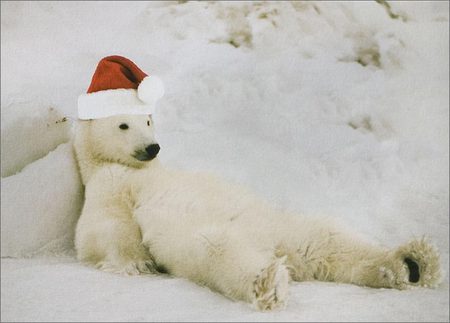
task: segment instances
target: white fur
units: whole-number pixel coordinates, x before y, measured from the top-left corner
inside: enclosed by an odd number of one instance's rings
[[[86,186],[85,204],[76,229],[76,248],[79,259],[105,270],[122,273],[153,272],[162,267],[173,275],[186,278],[217,291],[230,298],[253,303],[258,309],[269,310],[286,306],[288,278],[299,281],[314,279],[350,283],[374,287],[405,288],[412,285],[433,286],[440,280],[439,259],[436,251],[424,240],[415,240],[395,250],[389,250],[360,241],[355,235],[339,229],[327,222],[277,211],[241,187],[229,184],[207,174],[182,172],[166,168],[156,160],[141,162],[131,156],[134,151],[154,142],[153,127],[148,116],[115,116],[109,118],[81,122],[76,134],[75,148],[83,181]],[[405,260],[406,256],[412,259],[420,266],[420,280],[416,283],[408,282],[409,273]],[[117,127],[122,123],[128,123],[129,129],[124,131]]]

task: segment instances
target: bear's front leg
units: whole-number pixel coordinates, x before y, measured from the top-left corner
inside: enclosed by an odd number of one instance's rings
[[[129,275],[146,274],[157,272],[155,263],[149,251],[142,244],[142,239],[140,229],[136,222],[121,209],[112,207],[99,209],[90,209],[88,203],[81,216],[77,226],[75,243],[78,259],[104,271]]]
[[[108,236],[103,237],[105,238],[104,242],[105,244],[104,249],[107,250],[104,258],[96,263],[95,267],[103,271],[127,275],[133,275],[157,273],[156,265],[148,249],[143,246],[139,227],[131,220],[119,221],[115,222],[111,221],[107,225],[109,232]],[[101,237],[96,238],[101,240]]]

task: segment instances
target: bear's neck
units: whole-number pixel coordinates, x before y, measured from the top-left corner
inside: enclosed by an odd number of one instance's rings
[[[83,185],[86,185],[91,177],[98,169],[105,164],[100,162],[96,160],[92,153],[87,146],[81,141],[82,135],[79,134],[75,136],[74,147],[76,158],[81,176],[82,181]]]
[[[85,140],[89,137],[88,128],[86,125],[79,124],[76,130],[73,144],[77,162],[79,169],[83,185],[87,185],[93,174],[106,165],[112,163],[107,163],[98,159],[93,153],[90,149],[90,145]]]
[[[122,165],[117,163],[100,160],[96,158],[95,154],[90,151],[89,148],[83,145],[77,145],[75,140],[75,149],[76,157],[81,176],[82,181],[83,185],[87,185],[93,175],[102,168],[107,167],[114,165],[120,165],[125,168],[130,168],[131,166]],[[138,170],[145,170],[150,168],[154,169],[156,167],[160,166],[159,161],[155,158],[153,161],[144,167],[140,168],[132,168]],[[152,167],[149,166],[152,165]]]

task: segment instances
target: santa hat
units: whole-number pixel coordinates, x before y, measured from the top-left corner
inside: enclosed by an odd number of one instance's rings
[[[102,59],[98,65],[86,94],[80,95],[78,99],[78,117],[83,120],[103,118],[115,115],[124,114],[151,114],[154,112],[156,103],[164,94],[164,87],[162,81],[154,75],[150,76],[145,73],[130,60],[124,57],[118,56],[110,56]]]

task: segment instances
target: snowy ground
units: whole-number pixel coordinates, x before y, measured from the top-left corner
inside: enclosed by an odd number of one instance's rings
[[[449,199],[449,7],[448,2],[390,2],[389,9],[375,2],[162,2],[1,2],[1,311],[2,321],[419,321],[448,321]],[[129,57],[150,74],[158,74],[166,83],[166,93],[154,115],[163,163],[185,169],[208,170],[249,187],[279,207],[314,216],[331,215],[380,244],[393,248],[414,236],[428,235],[441,251],[444,280],[436,290],[418,289],[405,291],[377,290],[353,286],[311,282],[294,284],[286,311],[262,314],[184,280],[166,277],[121,277],[92,270],[75,262],[73,248],[73,231],[82,203],[83,192],[70,148],[71,128],[76,119],[77,96],[86,91],[98,60],[112,53]]]

